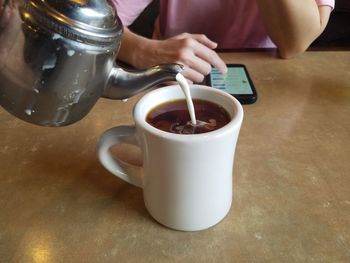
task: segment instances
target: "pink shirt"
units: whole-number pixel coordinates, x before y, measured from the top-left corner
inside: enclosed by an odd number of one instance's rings
[[[275,46],[267,34],[259,13],[258,7],[255,1],[249,0],[218,0],[214,1],[196,0],[187,1],[179,0],[161,0],[160,25],[160,31],[163,38],[171,37],[184,32],[205,34],[211,39],[219,44],[218,48],[266,48]],[[119,16],[122,20],[123,24],[127,26],[131,24],[152,0],[113,0]],[[318,5],[327,5],[333,8],[335,0],[315,0]]]

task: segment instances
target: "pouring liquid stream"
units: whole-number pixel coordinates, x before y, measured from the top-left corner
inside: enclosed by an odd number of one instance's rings
[[[182,90],[185,96],[186,100],[186,102],[190,117],[191,121],[190,121],[185,125],[180,125],[177,123],[175,123],[172,129],[173,129],[175,133],[180,132],[178,133],[187,134],[192,134],[196,133],[196,129],[199,128],[204,128],[208,131],[213,130],[217,125],[217,123],[215,119],[210,119],[209,122],[204,121],[196,119],[196,116],[193,102],[190,91],[190,87],[187,81],[184,76],[180,73],[176,74],[176,79]]]
[[[194,126],[198,125],[197,124],[194,107],[192,99],[190,92],[190,88],[188,83],[184,76],[180,73],[179,72],[176,76],[176,79],[181,88],[184,93],[186,100],[187,105],[189,112],[189,113],[191,120],[191,124]]]

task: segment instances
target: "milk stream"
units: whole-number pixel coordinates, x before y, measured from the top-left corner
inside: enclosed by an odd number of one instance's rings
[[[197,124],[194,107],[192,99],[190,92],[190,88],[188,83],[184,76],[180,73],[179,72],[176,76],[176,79],[181,88],[185,95],[186,101],[190,116],[192,125],[196,125]]]

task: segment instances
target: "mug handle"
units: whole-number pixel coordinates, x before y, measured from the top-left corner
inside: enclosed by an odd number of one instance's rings
[[[125,181],[138,187],[142,188],[143,183],[142,174],[142,167],[126,163],[118,159],[114,159],[109,149],[113,146],[119,144],[124,143],[139,146],[136,137],[136,131],[135,126],[118,126],[109,129],[104,132],[100,137],[97,143],[97,153],[99,160],[104,167],[110,172]]]

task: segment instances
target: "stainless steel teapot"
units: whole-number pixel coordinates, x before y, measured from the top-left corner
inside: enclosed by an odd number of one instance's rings
[[[73,123],[83,118],[91,109],[100,97],[115,99],[125,99],[161,82],[169,80],[175,80],[175,76],[184,68],[177,64],[168,64],[158,65],[146,70],[134,71],[127,71],[117,66],[115,61],[120,45],[123,28],[115,10],[107,0],[0,0],[0,103],[2,107],[15,116],[30,123],[47,126],[61,126]]]

